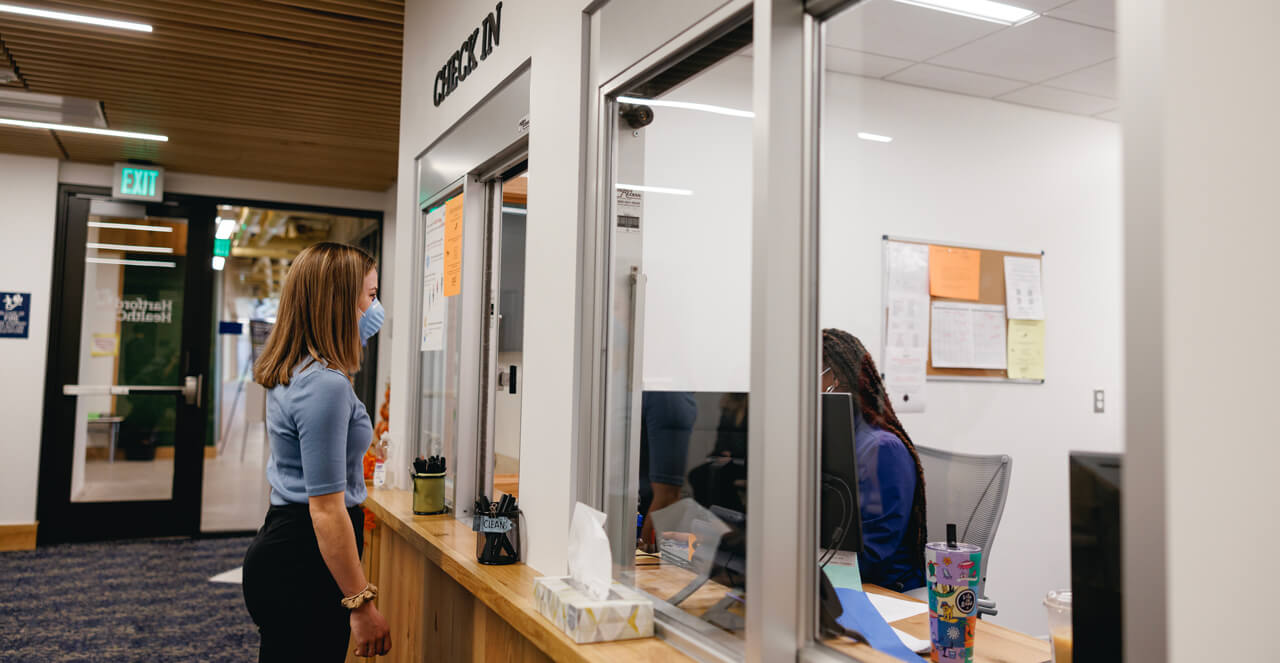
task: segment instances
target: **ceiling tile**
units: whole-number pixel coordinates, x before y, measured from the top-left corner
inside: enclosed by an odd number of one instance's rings
[[[1047,13],[1050,16],[1115,31],[1116,27],[1116,11],[1115,0],[1076,0]]]
[[[1105,62],[1045,81],[1044,85],[1103,97],[1116,98],[1116,60],[1112,59]]]
[[[832,46],[828,46],[825,53],[826,67],[829,70],[849,74],[879,78],[913,65],[912,61],[899,59]]]
[[[932,59],[931,63],[1007,78],[1037,83],[1113,58],[1115,54],[1115,34],[1109,31],[1046,17],[1042,17],[1029,23],[1003,30]]]
[[[868,0],[830,20],[826,26],[828,44],[880,55],[916,61],[921,61],[1002,29],[1000,25],[888,0]]]
[[[889,76],[887,80],[924,87],[983,97],[995,97],[1026,86],[1027,83],[927,64],[919,64]]]
[[[998,97],[1001,100],[1031,106],[1070,113],[1092,115],[1113,109],[1116,104],[1115,100],[1039,85],[1034,85]]]

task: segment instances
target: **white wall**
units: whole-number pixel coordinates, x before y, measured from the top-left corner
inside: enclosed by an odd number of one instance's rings
[[[860,337],[878,359],[881,341],[881,238],[884,234],[1045,253],[1043,283],[1047,307],[1045,385],[930,382],[927,413],[900,415],[906,429],[917,444],[972,453],[1010,454],[1014,459],[1009,498],[994,547],[986,592],[999,602],[1000,615],[992,620],[1029,633],[1047,633],[1041,601],[1046,590],[1070,585],[1067,456],[1068,450],[1122,450],[1120,148],[1118,124],[835,73],[828,75],[821,199],[821,325],[843,328]],[[647,389],[745,389],[749,378],[750,280],[750,121],[719,115],[659,108],[646,136],[646,184],[694,189],[693,197],[646,194],[645,272],[649,279],[645,347]],[[750,58],[734,58],[674,92],[669,98],[749,109]],[[1092,413],[1092,389],[1106,389],[1108,412]],[[889,145],[856,139],[858,130],[894,136]]]
[[[0,338],[0,362],[5,376],[0,384],[0,417],[4,431],[0,440],[0,524],[24,524],[34,522],[43,403],[49,315],[53,303],[50,298],[58,160],[53,159],[0,154],[0,180],[3,184],[3,200],[0,209],[0,291],[31,292],[29,337],[25,339]]]
[[[1128,660],[1205,661],[1275,660],[1274,597],[1265,589],[1280,541],[1276,515],[1276,472],[1280,459],[1275,411],[1280,356],[1273,351],[1280,315],[1274,305],[1280,267],[1273,255],[1280,236],[1276,213],[1280,129],[1275,120],[1280,84],[1274,70],[1280,51],[1273,29],[1280,23],[1280,5],[1271,0],[1233,2],[1229,13],[1212,4],[1166,0],[1120,1],[1121,83],[1124,90],[1127,264],[1131,312],[1127,334],[1130,399],[1125,485],[1125,638]],[[1205,601],[1204,589],[1188,578],[1222,577],[1229,601]]]
[[[437,108],[431,100],[435,72],[496,4],[459,0],[408,0],[405,15],[398,208],[406,222],[398,224],[396,254],[397,281],[407,283],[411,272],[413,223],[417,223],[415,158],[526,61],[532,60],[531,77],[529,158],[531,166],[528,218],[522,411],[521,502],[528,521],[527,562],[544,574],[564,572],[571,489],[564,472],[573,465],[576,284],[581,191],[580,173],[583,123],[580,111],[584,3],[580,0],[508,0],[503,3],[501,45]],[[402,453],[408,447],[401,436],[406,429],[405,412],[414,405],[404,367],[417,360],[412,321],[402,317],[397,323],[393,343],[391,428]],[[402,288],[396,292],[395,308],[407,311],[418,289]]]

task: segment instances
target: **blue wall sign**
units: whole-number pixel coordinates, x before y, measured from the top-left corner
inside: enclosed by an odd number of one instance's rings
[[[29,332],[30,308],[30,293],[0,292],[0,338],[28,338]]]

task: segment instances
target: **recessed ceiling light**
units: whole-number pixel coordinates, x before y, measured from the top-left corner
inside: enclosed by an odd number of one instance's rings
[[[119,131],[107,129],[22,120],[6,118],[0,118],[0,125],[6,125],[27,128],[83,133],[124,138],[129,138],[165,142],[169,141],[168,136],[135,132]]]
[[[0,12],[4,12],[44,18],[74,22],[150,33],[154,30],[151,25],[133,22],[101,18],[77,14],[33,8],[15,5],[0,3]]]
[[[751,111],[700,103],[660,100],[620,96],[617,101],[624,103],[641,104],[658,107],[665,107],[699,111],[737,117],[754,118],[755,114]]]
[[[689,196],[693,194],[693,191],[687,189],[653,186],[625,184],[617,183],[616,188],[644,192]]]
[[[888,143],[893,141],[893,137],[865,132],[858,132],[857,137],[861,139],[876,142]]]
[[[1023,8],[991,0],[895,0],[900,3],[912,5],[1008,26],[1020,25],[1040,17],[1037,13]]]

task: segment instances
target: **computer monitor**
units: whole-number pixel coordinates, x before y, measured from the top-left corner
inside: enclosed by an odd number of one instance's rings
[[[862,536],[854,437],[854,407],[852,395],[847,393],[823,393],[821,404],[821,475],[822,483],[819,545],[824,551],[833,549],[857,553],[862,550]]]
[[[1073,644],[1075,660],[1104,663],[1123,661],[1122,622],[1123,587],[1121,547],[1122,519],[1122,456],[1118,454],[1073,452],[1069,456],[1071,552],[1073,607]]]

